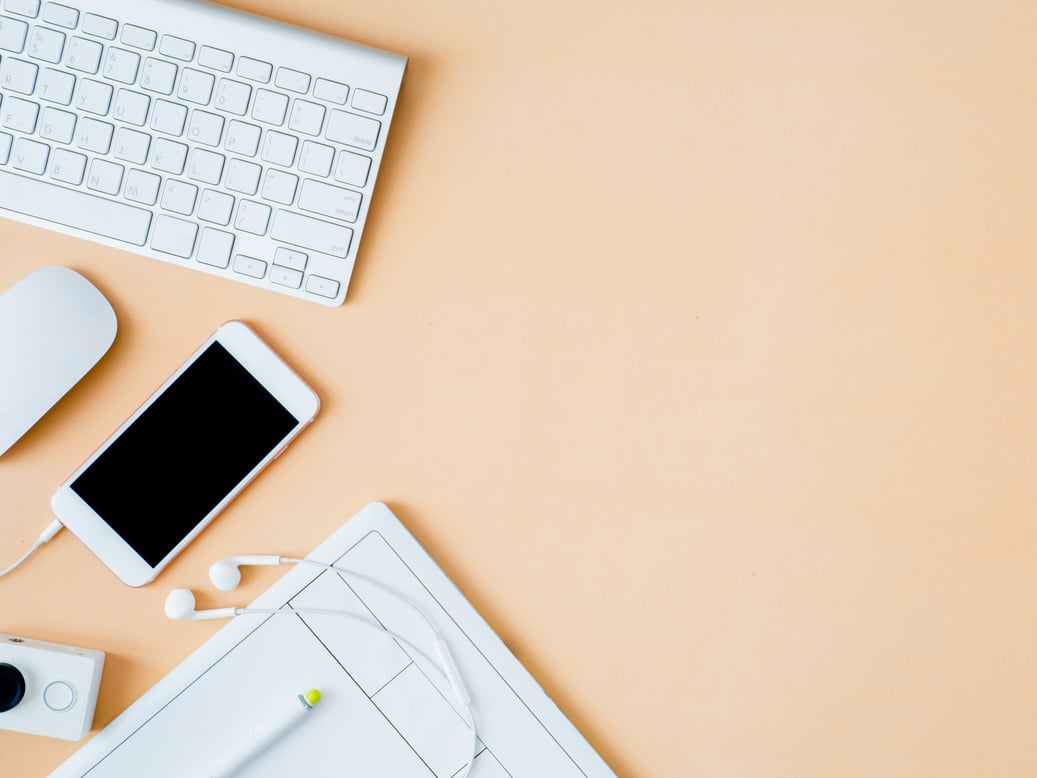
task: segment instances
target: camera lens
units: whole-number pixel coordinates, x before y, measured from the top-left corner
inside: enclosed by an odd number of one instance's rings
[[[25,690],[25,681],[23,676],[17,668],[7,663],[0,663],[0,713],[8,711],[17,706],[24,696]]]

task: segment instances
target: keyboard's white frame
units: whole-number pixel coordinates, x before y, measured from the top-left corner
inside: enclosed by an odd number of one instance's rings
[[[78,8],[81,14],[93,13],[156,30],[160,39],[164,33],[196,42],[195,63],[202,45],[234,51],[236,58],[243,55],[273,63],[275,73],[279,65],[310,73],[313,81],[321,77],[348,83],[351,91],[356,86],[383,94],[388,98],[385,114],[377,118],[382,124],[375,150],[362,152],[372,159],[369,181],[376,181],[407,61],[405,57],[200,0],[67,0],[66,4]],[[231,267],[221,269],[154,251],[147,245],[139,247],[49,221],[0,209],[0,217],[8,218],[174,264],[317,303],[333,307],[343,304],[370,206],[373,183],[365,191],[356,222],[351,225],[353,237],[345,260],[304,249],[316,274],[330,263],[343,263],[346,268],[337,296],[330,299],[305,292],[305,284],[298,290],[234,273]],[[251,241],[248,235],[237,235],[234,252],[251,255],[247,245],[262,242],[270,246],[271,257],[275,245],[293,246],[274,242],[268,235]],[[349,73],[364,72],[364,81],[350,83]],[[0,168],[32,179],[31,174],[18,173],[9,164]],[[157,205],[153,207],[152,230],[157,216],[162,212]],[[83,187],[62,186],[104,197]],[[188,216],[202,228],[212,226]],[[175,139],[194,147],[187,138]],[[98,156],[114,161],[111,154]]]

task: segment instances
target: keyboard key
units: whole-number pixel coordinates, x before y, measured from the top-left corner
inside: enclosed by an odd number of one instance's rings
[[[225,184],[226,189],[254,196],[257,190],[262,168],[257,165],[237,159],[233,159],[228,163]]]
[[[143,89],[161,94],[168,95],[172,93],[178,70],[176,65],[153,57],[149,57],[145,59],[140,85]]]
[[[188,130],[188,136],[191,141],[214,147],[219,146],[222,136],[224,121],[223,116],[195,109],[192,113],[190,126]]]
[[[161,39],[159,51],[162,55],[183,61],[189,62],[193,59],[195,50],[195,44],[191,41],[169,35],[163,35]]]
[[[344,259],[347,255],[353,233],[350,228],[308,217],[285,210],[278,210],[274,218],[271,236],[276,240]]]
[[[218,109],[241,116],[245,115],[251,95],[252,86],[226,78],[221,78],[216,89],[215,105]]]
[[[196,186],[188,183],[167,178],[163,191],[160,205],[163,209],[168,210],[184,215],[189,215],[193,212],[198,190]]]
[[[100,154],[107,154],[110,148],[114,130],[113,125],[86,117],[79,119],[76,137],[76,145],[82,149]]]
[[[337,110],[332,110],[325,134],[329,140],[370,151],[374,150],[377,141],[380,128],[380,123],[376,120]]]
[[[288,105],[288,98],[284,95],[264,89],[258,89],[253,107],[252,118],[262,122],[279,126],[283,124]]]
[[[223,72],[230,72],[233,63],[234,55],[230,52],[207,46],[202,46],[199,53],[198,64],[203,67],[207,67],[213,69]]]
[[[270,268],[270,281],[276,284],[297,289],[300,287],[303,276],[303,273],[297,270],[275,265]]]
[[[298,141],[296,137],[275,131],[268,131],[265,138],[261,158],[267,162],[287,167],[293,164]]]
[[[9,161],[10,152],[13,141],[13,136],[5,133],[0,133],[0,165],[5,164]]]
[[[181,104],[163,100],[157,100],[152,116],[151,126],[154,130],[175,136],[180,136],[183,132],[187,115],[187,108]]]
[[[70,143],[73,137],[77,118],[74,114],[49,107],[43,109],[40,124],[40,137],[60,143]]]
[[[44,12],[44,20],[49,23],[69,29],[75,29],[78,24],[79,16],[79,11],[71,7],[52,2],[47,2]]]
[[[83,32],[94,37],[102,37],[106,40],[115,40],[115,34],[119,28],[119,23],[113,19],[97,16],[96,13],[88,13],[83,19]]]
[[[76,78],[69,73],[49,68],[45,68],[40,76],[38,88],[40,99],[68,106],[71,102]]]
[[[303,172],[327,178],[330,172],[334,158],[334,148],[310,141],[305,141],[302,145],[298,165],[299,169]]]
[[[352,222],[356,221],[362,201],[360,194],[347,189],[326,184],[312,180],[306,180],[303,185],[299,201],[299,208],[326,216]]]
[[[114,113],[116,119],[138,126],[144,126],[151,98],[146,95],[126,89],[120,89],[116,98]]]
[[[91,74],[96,74],[99,68],[103,47],[100,43],[78,36],[70,38],[66,64],[70,69]]]
[[[70,143],[73,137],[77,117],[73,114],[53,108],[45,107],[40,122],[40,137],[62,143]]]
[[[225,269],[228,266],[234,243],[234,238],[232,234],[211,228],[203,228],[199,245],[196,260],[201,263]]]
[[[157,170],[178,175],[182,174],[186,160],[188,149],[186,145],[162,138],[153,140],[150,166]]]
[[[243,200],[239,202],[238,211],[235,221],[235,228],[247,232],[258,235],[262,235],[266,233],[271,212],[271,207],[253,201]]]
[[[127,175],[124,196],[129,200],[153,206],[157,201],[161,178],[158,176],[141,170],[133,169]]]
[[[266,272],[266,263],[256,258],[240,254],[235,257],[233,270],[235,272],[255,278],[263,278]]]
[[[292,174],[274,169],[269,169],[265,177],[261,194],[264,199],[290,206],[294,200],[299,178]]]
[[[354,90],[351,106],[355,109],[378,115],[384,114],[387,103],[387,96],[361,89]]]
[[[109,47],[103,70],[103,75],[112,80],[127,84],[133,84],[136,80],[138,70],[141,58],[139,54],[127,50],[114,47]]]
[[[85,34],[109,40],[114,40],[116,36],[118,28],[118,23],[116,20],[103,16],[87,13],[84,18],[82,25],[82,30]]]
[[[229,223],[234,203],[234,198],[224,193],[209,189],[205,189],[202,193],[198,211],[198,219],[224,225]]]
[[[363,187],[366,183],[371,163],[371,159],[365,156],[346,151],[341,151],[335,173],[335,180],[357,187]]]
[[[91,164],[87,182],[88,188],[112,195],[118,194],[121,186],[124,168],[118,164],[99,159],[94,159]]]
[[[99,115],[107,115],[110,106],[113,89],[109,84],[84,78],[79,81],[78,93],[76,99],[76,107],[81,110]]]
[[[329,298],[333,298],[337,296],[340,284],[334,280],[314,275],[310,275],[306,284],[306,289],[308,292]]]
[[[18,20],[8,18],[0,17],[0,49],[16,53],[21,53],[24,47],[25,41],[28,31],[28,25]]]
[[[11,91],[27,95],[31,95],[35,89],[36,81],[39,68],[36,64],[8,57],[3,60],[0,66],[0,86]]]
[[[135,131],[125,127],[121,127],[116,136],[114,156],[121,160],[136,164],[145,164],[150,148],[151,139],[149,135]]]
[[[0,170],[0,207],[11,211],[140,246],[145,242],[152,217],[150,212],[123,203],[54,185],[40,180],[30,179]]]
[[[39,105],[19,98],[9,97],[3,102],[2,117],[3,115],[2,125],[6,128],[29,134],[34,132],[39,112]]]
[[[315,83],[314,90],[314,97],[326,101],[342,105],[346,104],[349,90],[348,85],[326,79],[318,78]]]
[[[50,176],[56,180],[75,185],[80,185],[84,177],[87,159],[85,155],[59,148],[53,151]]]
[[[35,26],[32,31],[27,52],[30,57],[56,64],[61,61],[62,54],[64,49],[65,34],[45,27]]]
[[[38,174],[42,174],[46,169],[47,162],[50,149],[47,145],[24,138],[17,138],[14,144],[12,156],[12,164],[16,169]]]
[[[112,113],[117,119],[140,127],[144,127],[144,121],[147,117],[147,110],[151,103],[151,99],[147,95],[125,89],[119,89],[119,93],[115,95],[115,109]]]
[[[257,152],[261,133],[260,128],[237,120],[232,120],[229,124],[225,146],[227,150],[245,156],[255,156]]]
[[[275,251],[274,264],[301,271],[305,269],[308,257],[305,253],[281,247]]]
[[[188,166],[188,177],[195,180],[211,184],[218,184],[222,176],[225,159],[222,155],[199,148],[195,148],[191,153],[190,162]]]
[[[286,90],[303,94],[307,93],[310,82],[310,78],[309,74],[282,67],[278,68],[275,80],[275,85]]]
[[[322,105],[299,99],[296,99],[293,104],[289,124],[289,128],[297,132],[315,136],[319,135],[322,127],[326,109]]]
[[[4,6],[5,10],[11,13],[32,18],[38,17],[40,6],[40,0],[6,0]]]
[[[238,63],[237,74],[243,78],[262,83],[268,83],[270,79],[272,69],[272,65],[267,62],[246,57],[240,57]]]
[[[130,24],[124,24],[121,39],[122,43],[132,47],[149,51],[154,49],[157,37],[157,33],[153,30]]]
[[[215,77],[210,73],[190,68],[183,68],[179,88],[177,92],[179,98],[200,105],[208,105],[211,98],[215,81]]]
[[[151,246],[154,250],[183,258],[189,258],[193,252],[194,244],[198,230],[197,224],[165,215],[156,216],[154,233],[151,242]]]

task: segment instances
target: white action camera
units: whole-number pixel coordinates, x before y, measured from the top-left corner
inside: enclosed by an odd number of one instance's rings
[[[9,635],[0,633],[0,729],[36,734],[70,740],[80,740],[91,729],[105,656],[103,652]]]

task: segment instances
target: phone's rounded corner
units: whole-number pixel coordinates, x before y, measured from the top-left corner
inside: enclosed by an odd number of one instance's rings
[[[58,520],[63,526],[68,527],[68,519],[71,513],[69,506],[69,501],[72,494],[69,487],[69,482],[67,481],[57,487],[51,496],[49,504],[51,512],[54,518]]]
[[[119,571],[112,569],[116,575],[123,583],[132,588],[141,588],[153,582],[157,576],[158,571],[152,570],[145,578],[138,578],[134,576],[125,576]]]
[[[230,319],[218,326],[215,335],[222,331],[238,329],[243,329],[248,331],[252,334],[256,334],[254,329],[245,321],[238,319]]]
[[[61,501],[60,494],[65,487],[63,483],[61,486],[57,487],[51,495],[49,502],[49,506],[54,517],[60,520]]]
[[[310,395],[312,398],[312,410],[306,423],[312,423],[320,413],[322,406],[321,400],[319,396],[312,388],[307,385]]]
[[[137,555],[133,549],[127,545],[125,550],[129,552],[117,559],[101,559],[105,564],[122,583],[132,588],[140,588],[154,581],[165,565],[163,564],[158,567],[153,567]]]

